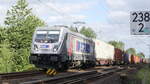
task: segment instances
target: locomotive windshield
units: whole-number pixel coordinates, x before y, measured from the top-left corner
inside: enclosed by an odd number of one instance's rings
[[[54,31],[37,31],[35,41],[39,43],[54,43],[58,42],[59,38],[59,35],[60,31],[56,31],[52,30]]]

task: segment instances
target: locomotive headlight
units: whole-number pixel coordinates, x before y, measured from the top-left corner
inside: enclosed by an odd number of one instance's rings
[[[53,49],[54,53],[55,52],[57,51],[59,46],[57,45],[55,45]]]
[[[52,50],[55,52],[58,50],[55,48]]]
[[[34,46],[34,50],[38,51],[38,47],[35,43]]]

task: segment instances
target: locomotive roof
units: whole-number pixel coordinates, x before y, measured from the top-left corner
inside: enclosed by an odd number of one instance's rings
[[[36,28],[36,30],[60,30],[62,28],[58,27],[40,27]]]
[[[77,36],[90,40],[93,40],[91,38],[87,37],[82,34],[75,32],[73,32],[69,30],[70,33]]]
[[[68,32],[69,33],[74,34],[72,35],[78,36],[89,40],[93,40],[92,39],[85,36],[79,33],[70,31],[69,28],[57,26],[53,26],[49,27],[40,27],[36,28],[36,31],[41,30],[61,30],[62,29]]]

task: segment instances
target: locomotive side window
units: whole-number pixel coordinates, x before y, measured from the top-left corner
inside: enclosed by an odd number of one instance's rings
[[[38,43],[54,43],[58,42],[59,38],[60,31],[44,31],[40,30],[42,31],[37,31],[35,41]]]

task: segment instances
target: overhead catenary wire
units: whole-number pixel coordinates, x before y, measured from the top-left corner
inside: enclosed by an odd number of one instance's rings
[[[43,2],[40,0],[38,0],[39,3],[44,5],[45,6],[50,8],[56,13],[60,16],[67,19],[72,20],[70,21],[74,22],[74,20],[78,20],[78,19],[68,14],[61,12],[62,11],[57,9],[60,9],[49,4],[47,4]]]

